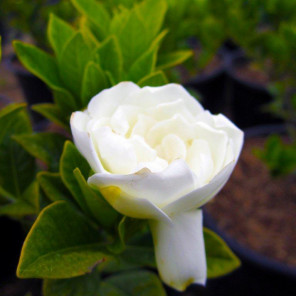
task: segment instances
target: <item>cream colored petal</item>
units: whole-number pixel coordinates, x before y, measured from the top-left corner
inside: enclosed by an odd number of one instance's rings
[[[208,143],[204,140],[202,139],[198,139],[193,141],[192,145],[188,149],[186,161],[191,169],[193,170],[197,177],[198,183],[198,187],[200,187],[208,183],[213,175],[214,164],[213,162],[211,150]]]
[[[136,168],[135,172],[137,172],[145,168],[149,170],[153,173],[157,173],[162,171],[167,168],[169,164],[168,163],[167,161],[161,158],[157,157],[152,161],[148,162],[139,162]]]
[[[141,219],[154,219],[160,221],[166,221],[168,224],[172,220],[160,209],[148,200],[144,198],[136,198],[131,196],[118,187],[113,185],[101,187],[100,183],[97,182],[98,178],[94,175],[88,179],[88,182],[92,187],[99,188],[101,192],[104,197],[113,208],[120,213],[129,217]]]
[[[225,167],[207,184],[201,187],[196,189],[172,202],[162,209],[170,216],[185,211],[189,211],[196,208],[199,208],[205,204],[219,192],[225,184],[229,178],[235,166],[235,162],[233,161]]]
[[[182,85],[176,84],[168,84],[163,86],[155,87],[145,87],[138,91],[134,92],[125,99],[125,103],[143,107],[144,108],[148,108],[164,103],[172,102],[182,98],[186,107],[191,113],[194,116],[203,111],[203,108],[199,102],[193,97],[189,93]]]
[[[158,270],[161,278],[168,285],[180,291],[184,291],[191,283],[205,284],[207,275],[205,250],[203,234],[202,219],[202,210],[195,210],[189,212],[181,213],[171,218],[173,222],[169,223],[160,221],[151,221],[150,226],[153,236],[155,252]]]
[[[80,152],[86,159],[94,171],[101,173],[106,172],[101,163],[95,148],[95,146],[90,135],[86,130],[89,117],[87,113],[78,111],[72,114],[70,122],[70,125],[73,137],[74,142],[77,148]]]
[[[148,169],[144,169],[136,173],[127,175],[103,174],[95,174],[89,178],[89,184],[95,184],[101,188],[111,186],[115,186],[121,189],[122,192],[132,199],[146,199],[148,200],[158,207],[161,208],[182,196],[187,194],[196,188],[196,177],[189,168],[184,160],[176,160],[169,165],[165,170],[157,173],[151,173]]]
[[[189,140],[194,138],[195,136],[195,132],[193,128],[193,125],[188,122],[185,118],[180,115],[177,114],[171,118],[157,123],[151,128],[147,135],[146,139],[149,144],[154,147],[160,144],[162,140],[166,135],[170,134],[174,134],[181,138],[185,143]]]
[[[157,154],[157,152],[146,143],[143,137],[135,135],[129,141],[132,145],[134,149],[137,158],[137,162],[148,162],[152,161],[156,158]]]
[[[138,117],[138,118],[133,128],[131,133],[131,137],[135,135],[137,135],[141,136],[145,138],[148,132],[151,128],[157,121],[151,117],[147,116],[143,114],[139,114]]]
[[[95,118],[106,117],[111,117],[114,112],[118,106],[122,104],[126,97],[140,89],[137,85],[132,82],[122,82],[114,86],[104,90],[92,98],[89,104],[87,109],[91,116]]]
[[[137,161],[136,154],[135,154],[133,146],[128,140],[117,134],[112,131],[110,127],[102,127],[92,133],[96,141],[97,150],[103,165],[108,172],[115,174],[128,174],[136,169]]]

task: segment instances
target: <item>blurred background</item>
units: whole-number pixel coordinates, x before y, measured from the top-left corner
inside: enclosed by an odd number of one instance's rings
[[[160,49],[160,56],[172,50],[191,49],[194,55],[183,64],[167,72],[170,81],[181,83],[201,101],[203,105],[213,113],[223,113],[245,131],[246,139],[241,158],[230,181],[219,195],[205,207],[204,221],[206,226],[215,230],[225,239],[233,250],[242,259],[242,265],[238,270],[227,276],[219,279],[209,279],[207,287],[191,287],[186,295],[296,295],[296,109],[296,0],[291,0],[167,0],[169,8],[163,26],[168,32]],[[29,106],[41,102],[52,102],[52,94],[45,84],[26,70],[18,61],[11,42],[16,39],[35,44],[45,50],[50,52],[46,31],[49,15],[53,13],[74,26],[79,20],[79,16],[70,1],[28,0],[0,0],[0,34],[2,38],[2,61],[0,67],[0,108],[13,102],[26,101]],[[14,272],[23,239],[23,235],[11,235],[21,232],[17,223],[6,218],[1,218],[8,226],[0,229],[1,237],[7,237],[5,244],[1,244],[1,261],[5,262],[0,281],[3,287],[10,282],[9,278]],[[123,6],[131,6],[141,1],[113,0],[103,4],[111,12]],[[55,129],[42,116],[31,112],[36,130]],[[13,290],[10,285],[1,295],[22,295],[25,285],[19,290]]]

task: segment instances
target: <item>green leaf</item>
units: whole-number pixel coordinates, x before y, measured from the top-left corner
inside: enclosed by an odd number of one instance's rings
[[[110,285],[115,287],[129,296],[150,296],[152,295],[163,296],[167,295],[158,277],[153,273],[148,271],[140,270],[136,270],[117,274],[106,279],[104,282]],[[103,286],[101,290],[102,295],[106,295],[104,293],[105,290]]]
[[[157,64],[157,69],[161,69],[159,70],[166,69],[172,67],[173,67],[182,63],[191,57],[193,54],[192,50],[181,50],[183,51],[172,52],[174,53],[169,53],[159,57]]]
[[[48,103],[42,103],[44,104],[41,104],[33,105],[31,109],[39,113],[45,117],[46,118],[60,126],[68,130],[70,129],[69,125],[69,121],[66,121],[65,118],[58,107],[56,105]]]
[[[121,253],[117,255],[111,260],[106,261],[99,266],[99,269],[104,272],[111,273],[126,270],[145,267],[156,268],[155,256],[153,247],[137,246],[126,246],[125,250]]]
[[[32,131],[28,115],[24,104],[11,104],[0,111],[0,166],[0,186],[3,190],[0,191],[9,193],[8,200],[10,196],[20,197],[25,189],[32,183],[35,175],[35,160],[17,143],[10,138],[14,135],[18,135],[31,133]]]
[[[99,288],[101,283],[100,280],[100,275],[95,269],[92,273],[88,274],[78,277],[68,279],[64,279],[56,280],[45,279],[43,283],[43,295],[46,296],[87,296],[92,296],[99,295]]]
[[[95,25],[97,30],[99,31],[99,34],[103,39],[108,31],[108,29],[110,21],[110,17],[106,9],[105,9],[103,4],[97,1],[93,0],[71,0],[73,4],[77,9],[79,11],[83,14]]]
[[[104,261],[108,256],[101,245],[98,241],[99,234],[97,230],[91,227],[85,218],[80,214],[68,203],[64,201],[58,201],[44,208],[32,227],[24,243],[17,271],[18,278],[37,278],[60,279],[78,276],[89,272],[98,264]]]
[[[51,88],[57,88],[62,87],[61,82],[59,78],[59,72],[55,58],[46,53],[38,48],[32,45],[23,43],[19,41],[14,41],[13,45],[19,60],[29,71],[42,80]]]
[[[147,51],[137,60],[135,62],[130,69],[128,73],[128,80],[131,81],[136,82],[149,75],[152,73],[155,67],[157,55],[158,47],[153,48]]]
[[[37,214],[39,210],[39,188],[38,184],[35,180],[24,192],[21,197],[20,197],[16,200],[10,203],[0,207],[0,215],[6,215],[14,218],[19,219],[27,215],[30,215]]]
[[[62,80],[65,85],[77,99],[77,103],[79,108],[83,108],[80,98],[82,84],[82,80],[85,68],[87,64],[91,57],[91,50],[86,44],[82,34],[78,32],[71,38],[65,46],[61,54],[61,58],[59,60],[59,72]]]
[[[66,43],[74,36],[75,32],[75,30],[67,23],[62,20],[58,17],[53,14],[51,14],[49,20],[49,21],[47,29],[48,39],[57,56],[59,57]]]
[[[50,171],[58,171],[59,167],[59,161],[63,148],[66,138],[60,134],[48,132],[44,132],[44,133],[17,135],[13,137],[25,150],[33,156],[45,162],[48,166]]]
[[[161,86],[168,83],[168,81],[165,75],[162,71],[157,71],[143,78],[138,82],[137,83],[140,87],[149,86]]]
[[[92,31],[91,26],[88,20],[85,16],[82,16],[79,23],[79,27],[80,31],[82,34],[85,41],[91,49],[92,48],[96,48],[100,44],[96,36]]]
[[[60,200],[66,200],[64,201],[70,200],[71,193],[68,191],[63,182],[59,173],[41,172],[40,171],[37,175],[37,179],[42,189],[48,198],[53,202]]]
[[[87,179],[89,175],[90,170],[90,166],[77,149],[70,141],[66,141],[62,155],[60,161],[60,173],[63,181],[66,186],[69,190],[79,206],[85,213],[90,214],[89,208],[88,207],[83,193],[78,182],[73,173],[74,169],[79,168],[84,178]]]
[[[113,29],[119,41],[120,49],[121,47],[124,63],[124,68],[126,71],[130,68],[134,61],[138,59],[150,46],[153,40],[160,29],[162,24],[167,7],[166,1],[152,0],[148,0],[136,5],[129,15],[127,20],[123,23],[118,23],[118,27]]]
[[[83,106],[86,107],[92,97],[97,94],[104,89],[109,87],[108,79],[106,75],[99,65],[94,63],[95,62],[89,62],[86,67],[85,70],[83,78],[82,87],[82,91],[81,95],[82,101]]]
[[[75,100],[75,99],[71,93],[65,89],[61,88],[54,88],[53,91],[54,100],[58,108],[61,112],[62,120],[67,122],[68,123],[69,122],[69,118],[72,112],[77,111],[75,110],[79,109],[79,105]]]
[[[236,255],[232,252],[223,240],[216,234],[212,231],[204,227],[204,235],[207,263],[207,278],[213,278],[221,276],[231,272],[240,266],[240,262]]]
[[[123,63],[121,51],[118,42],[117,38],[114,36],[112,36],[107,39],[100,45],[96,51],[96,54],[99,56],[100,64],[103,70],[110,72],[114,78],[117,84],[121,79]]]
[[[118,218],[118,214],[107,202],[103,197],[103,196],[91,189],[88,185],[84,177],[80,171],[78,167],[74,171],[74,175],[78,183],[87,206],[92,215],[100,225],[104,227],[111,228],[115,223]]]

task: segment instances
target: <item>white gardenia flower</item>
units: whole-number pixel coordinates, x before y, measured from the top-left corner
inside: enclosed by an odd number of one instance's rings
[[[165,283],[179,290],[184,290],[191,283],[206,284],[206,260],[202,228],[202,212],[199,208],[216,195],[227,181],[238,159],[243,143],[243,132],[221,114],[213,115],[202,107],[181,85],[169,84],[159,87],[147,87],[141,88],[131,82],[123,82],[111,88],[104,90],[92,98],[86,110],[73,113],[71,119],[71,128],[75,144],[81,153],[88,161],[95,173],[87,180],[90,185],[99,188],[106,199],[117,211],[124,215],[136,218],[149,219],[154,242],[157,265],[160,275]]]

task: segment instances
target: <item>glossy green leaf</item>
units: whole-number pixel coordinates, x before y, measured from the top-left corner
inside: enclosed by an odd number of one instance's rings
[[[69,129],[69,121],[66,121],[65,118],[58,107],[56,105],[48,103],[44,103],[42,104],[33,105],[32,108],[32,109],[37,112],[44,116],[46,118],[60,126],[66,128],[64,129]]]
[[[13,44],[18,58],[21,62],[29,71],[42,80],[51,88],[57,88],[62,87],[61,82],[59,78],[59,72],[55,58],[46,53],[35,46],[18,41],[15,41]]]
[[[108,32],[108,28],[110,21],[110,17],[108,13],[103,4],[97,1],[93,0],[71,0],[74,6],[83,14],[97,27],[95,28],[99,31],[99,35],[102,39],[106,36],[106,32]]]
[[[149,86],[161,86],[168,83],[168,81],[165,75],[162,71],[157,71],[143,78],[137,83],[140,87]]]
[[[82,276],[68,279],[62,279],[58,280],[50,279],[45,279],[43,283],[43,295],[46,296],[99,296],[99,288],[101,283],[100,279],[100,275],[95,269],[93,272]]]
[[[153,247],[139,246],[126,246],[123,252],[113,257],[112,260],[109,260],[103,263],[98,268],[104,272],[110,273],[144,267],[156,268],[155,256]]]
[[[122,70],[123,64],[122,55],[118,42],[117,38],[115,36],[111,36],[102,43],[98,48],[96,52],[97,55],[99,56],[100,64],[103,70],[110,72],[114,78],[117,84],[121,79]]]
[[[45,172],[39,172],[37,175],[37,179],[39,183],[41,188],[44,192],[46,194],[47,198],[53,202],[60,200],[70,200],[71,194],[65,186],[63,182],[59,173],[52,173],[44,171]]]
[[[223,240],[216,234],[212,231],[204,227],[204,236],[206,253],[207,263],[207,274],[208,278],[213,278],[221,276],[231,272],[240,266],[240,262],[236,255],[232,252]]]
[[[59,167],[59,160],[63,150],[64,143],[66,139],[63,135],[55,133],[47,132],[42,133],[19,135],[14,136],[14,139],[29,153],[33,156],[45,162],[48,166],[51,171],[58,171]]]
[[[80,96],[82,84],[82,80],[85,68],[91,56],[91,50],[84,41],[83,36],[79,31],[71,38],[65,46],[61,54],[61,58],[59,60],[59,72],[62,80],[65,86],[77,99],[78,107],[81,108]]]
[[[18,277],[23,278],[37,278],[60,279],[78,276],[89,272],[98,264],[104,261],[109,256],[99,242],[99,236],[98,231],[91,226],[85,218],[79,213],[68,203],[64,201],[58,201],[44,208],[28,234],[23,246],[17,272]]]
[[[8,200],[12,196],[16,198],[21,196],[24,191],[33,181],[35,174],[35,162],[32,156],[27,153],[17,142],[12,139],[12,136],[31,133],[32,131],[28,115],[24,104],[11,104],[4,108],[0,112],[0,167],[0,185],[2,193],[7,192],[9,193]]]
[[[134,271],[127,271],[123,273],[117,274],[108,278],[104,280],[104,282],[115,287],[129,296],[150,296],[152,295],[163,296],[167,295],[158,277],[153,273],[148,271],[140,270],[136,270]],[[101,289],[103,296],[104,294],[104,288]]]
[[[18,199],[0,207],[0,215],[6,215],[18,219],[27,215],[30,215],[37,214],[39,210],[39,188],[38,184],[35,180],[24,192]]]
[[[182,50],[184,51],[179,51],[171,53],[169,53],[159,57],[157,64],[157,69],[161,69],[159,70],[166,69],[172,67],[173,67],[182,63],[188,59],[193,55],[193,51],[189,50]]]
[[[51,13],[49,20],[48,26],[47,29],[48,39],[57,56],[59,56],[61,53],[66,43],[74,36],[75,32],[75,30],[67,23],[55,15]]]
[[[60,171],[61,177],[64,183],[71,193],[77,203],[85,213],[90,214],[89,208],[88,207],[83,193],[78,182],[77,181],[73,173],[74,169],[79,168],[80,171],[85,179],[87,179],[90,171],[90,166],[77,149],[74,144],[69,141],[68,140],[65,144],[63,152],[60,161]]]
[[[108,79],[106,75],[99,65],[91,61],[86,66],[83,78],[82,86],[82,90],[81,97],[83,106],[86,107],[92,97],[97,94],[104,89],[109,87]]]
[[[92,189],[90,187],[87,183],[84,177],[80,171],[78,167],[73,172],[79,186],[82,194],[85,200],[85,202],[89,210],[98,223],[104,227],[111,228],[115,223],[118,218],[118,214],[100,194]]]
[[[154,47],[156,48],[151,49],[146,52],[137,60],[134,63],[131,67],[128,73],[128,80],[131,81],[136,82],[149,75],[152,73],[155,67],[157,55],[158,47]]]

